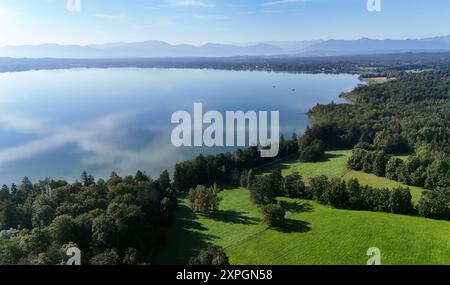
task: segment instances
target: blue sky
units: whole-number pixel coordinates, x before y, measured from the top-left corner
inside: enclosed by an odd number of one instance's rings
[[[233,43],[244,43],[271,40],[352,39],[364,37],[377,38],[393,38],[397,39],[430,37],[450,34],[450,0],[381,0],[382,12],[369,12],[366,7],[367,0],[81,0],[81,12],[69,12],[66,8],[66,0],[0,0],[0,45],[34,44],[45,43],[84,44],[123,41],[161,40],[176,44],[180,43],[201,44],[208,42]]]

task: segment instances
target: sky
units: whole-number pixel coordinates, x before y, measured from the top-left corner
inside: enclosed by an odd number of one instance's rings
[[[381,39],[388,38],[396,39],[415,38],[450,35],[450,0],[381,0],[381,12],[372,12],[367,9],[367,0],[0,0],[0,45],[40,44],[45,43],[72,44],[87,44],[126,41],[160,40],[175,44],[185,43],[198,45],[210,42],[219,43],[252,43],[270,40],[292,41],[322,39],[355,39],[364,37]],[[79,11],[67,8],[67,1],[81,1],[81,7]]]

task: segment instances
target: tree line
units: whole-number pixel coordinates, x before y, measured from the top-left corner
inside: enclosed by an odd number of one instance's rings
[[[250,193],[252,201],[256,204],[262,207],[263,211],[265,206],[271,205],[269,209],[273,209],[274,205],[283,211],[282,207],[283,205],[277,202],[276,197],[282,197],[299,198],[309,200],[314,200],[322,204],[331,206],[339,209],[360,210],[384,212],[397,214],[414,215],[418,215],[429,218],[450,220],[450,188],[437,188],[433,191],[428,191],[423,194],[417,205],[413,205],[412,196],[409,188],[399,187],[393,189],[383,188],[378,188],[361,185],[357,179],[351,179],[347,181],[340,178],[333,178],[331,179],[324,175],[311,178],[308,185],[305,184],[300,174],[296,172],[283,177],[278,169],[270,173],[272,174],[256,176],[251,183]]]
[[[408,185],[422,187],[431,190],[441,187],[450,187],[450,157],[444,153],[436,150],[433,150],[426,146],[420,148],[412,155],[405,160],[390,155],[383,151],[371,150],[367,150],[359,148],[355,148],[348,162],[349,168],[356,170],[363,171],[403,183]]]
[[[191,188],[195,188],[199,185],[211,186],[215,183],[235,186],[240,185],[240,182],[242,173],[258,167],[285,156],[298,154],[298,140],[295,133],[290,140],[286,140],[282,135],[280,139],[279,154],[276,158],[261,158],[260,151],[257,147],[251,147],[244,149],[238,149],[238,151],[205,156],[200,155],[193,159],[176,164],[173,177],[173,188],[181,192],[188,192]]]

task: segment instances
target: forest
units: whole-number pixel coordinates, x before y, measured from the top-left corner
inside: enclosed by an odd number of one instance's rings
[[[146,254],[164,238],[164,230],[169,224],[177,202],[171,187],[168,172],[163,172],[157,180],[150,179],[145,173],[138,171],[135,176],[120,177],[113,172],[108,180],[99,179],[95,182],[92,176],[84,172],[81,177],[81,181],[70,184],[65,181],[46,180],[33,184],[26,176],[20,185],[3,186],[0,192],[0,264],[5,265],[19,264],[28,265],[53,265],[64,264],[67,259],[66,250],[74,245],[82,251],[82,264],[103,265],[125,264],[133,265],[146,263]]]

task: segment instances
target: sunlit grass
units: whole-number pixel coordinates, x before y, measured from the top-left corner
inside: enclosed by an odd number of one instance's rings
[[[183,200],[177,212],[177,219],[167,235],[168,239],[166,244],[153,253],[153,262],[157,264],[184,264],[209,242],[224,247],[232,264],[365,264],[369,258],[366,254],[368,247],[378,247],[382,253],[382,264],[450,264],[450,222],[431,220],[423,218],[382,213],[359,211],[339,210],[310,201],[282,198],[288,204],[288,226],[283,229],[269,229],[261,222],[259,209],[250,200],[248,190],[240,188],[224,190],[221,194],[223,198],[219,213],[211,217],[193,214],[186,206]]]

